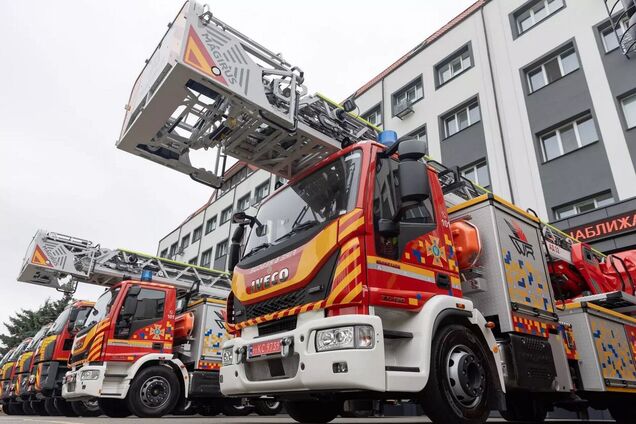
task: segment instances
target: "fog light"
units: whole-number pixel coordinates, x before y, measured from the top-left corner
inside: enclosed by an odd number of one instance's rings
[[[86,370],[81,372],[80,380],[94,380],[98,379],[100,374],[99,370]]]
[[[223,349],[222,356],[222,364],[223,366],[232,365],[233,361],[233,348],[232,347]]]
[[[336,362],[338,363],[333,363],[332,367],[333,369],[333,373],[347,373],[348,371],[348,366],[346,362]]]
[[[356,348],[361,349],[373,349],[375,342],[375,335],[374,328],[371,326],[364,325],[366,326],[355,326],[355,336]]]

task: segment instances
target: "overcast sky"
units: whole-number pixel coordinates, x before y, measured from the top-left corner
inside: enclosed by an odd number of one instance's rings
[[[155,253],[158,240],[208,199],[210,190],[185,176],[114,148],[132,84],[182,4],[180,0],[41,1],[6,1],[0,1],[0,41],[0,239],[0,323],[19,308],[33,308],[49,297],[56,299],[61,295],[50,289],[15,282],[25,251],[37,228],[86,238],[112,248],[121,247]],[[293,0],[210,2],[213,14],[273,51],[282,52],[287,61],[304,69],[309,92],[317,91],[335,99],[344,98],[471,4],[473,0],[436,1],[432,0],[298,2]],[[102,290],[83,286],[76,295],[81,298],[95,298]]]

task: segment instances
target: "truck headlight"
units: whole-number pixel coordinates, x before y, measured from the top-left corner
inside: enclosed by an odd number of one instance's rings
[[[372,326],[364,325],[352,326],[327,329],[317,331],[316,336],[316,348],[317,352],[346,349],[372,349],[375,344],[375,333]]]
[[[95,380],[99,378],[100,372],[99,370],[86,370],[81,372],[80,379],[83,380]]]
[[[227,348],[223,349],[222,354],[222,365],[224,366],[233,364],[233,348],[229,347],[231,348]]]

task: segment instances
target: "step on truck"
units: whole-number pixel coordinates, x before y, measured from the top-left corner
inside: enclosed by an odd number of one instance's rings
[[[320,95],[307,94],[302,70],[217,18],[204,6],[190,1],[184,5],[132,88],[117,148],[178,171],[204,184],[219,188],[228,156],[291,180],[262,203],[256,216],[235,215],[237,228],[229,255],[233,289],[228,299],[227,328],[235,337],[224,343],[219,381],[224,395],[253,396],[271,392],[287,400],[286,409],[298,422],[328,422],[337,416],[345,399],[399,398],[417,400],[435,423],[484,423],[492,410],[499,410],[509,420],[541,422],[552,407],[608,409],[617,422],[628,423],[636,395],[634,324],[635,251],[606,256],[540,222],[536,216],[480,188],[428,157],[425,140],[398,139],[393,131],[378,133],[376,128],[351,113],[356,107],[350,98],[341,106]],[[206,169],[194,166],[191,153],[212,152]]]
[[[223,399],[219,390],[218,373],[221,362],[221,345],[228,336],[225,330],[223,312],[229,289],[229,281],[226,273],[121,249],[109,250],[87,240],[39,230],[28,250],[18,280],[57,288],[70,276],[74,281],[104,286],[108,289],[97,301],[79,329],[70,348],[69,368],[64,377],[61,392],[63,399],[72,403],[97,398],[100,409],[110,417],[122,417],[134,414],[141,417],[157,417],[189,406],[208,416],[221,412],[229,415],[238,415],[250,413],[253,407],[238,399]]]

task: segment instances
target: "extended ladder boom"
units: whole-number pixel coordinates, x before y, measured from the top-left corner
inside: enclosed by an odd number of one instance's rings
[[[198,285],[200,294],[225,300],[229,294],[230,286],[228,273],[191,265],[132,251],[121,249],[107,249],[90,241],[47,231],[39,230],[36,234],[27,251],[18,277],[18,281],[47,286],[59,289],[67,278],[80,282],[109,287],[125,279],[140,279],[143,270],[149,270],[153,272],[152,282],[170,285],[176,288],[178,292],[183,293]]]
[[[266,48],[216,18],[201,4],[189,0],[182,8],[134,84],[117,147],[179,171],[202,183],[218,188],[222,182],[224,158],[230,156],[288,179],[346,145],[362,140],[376,138],[376,129],[371,124],[343,110],[341,106],[320,95],[307,95],[302,71]],[[191,162],[190,152],[201,149],[213,149],[209,169],[195,167]]]

